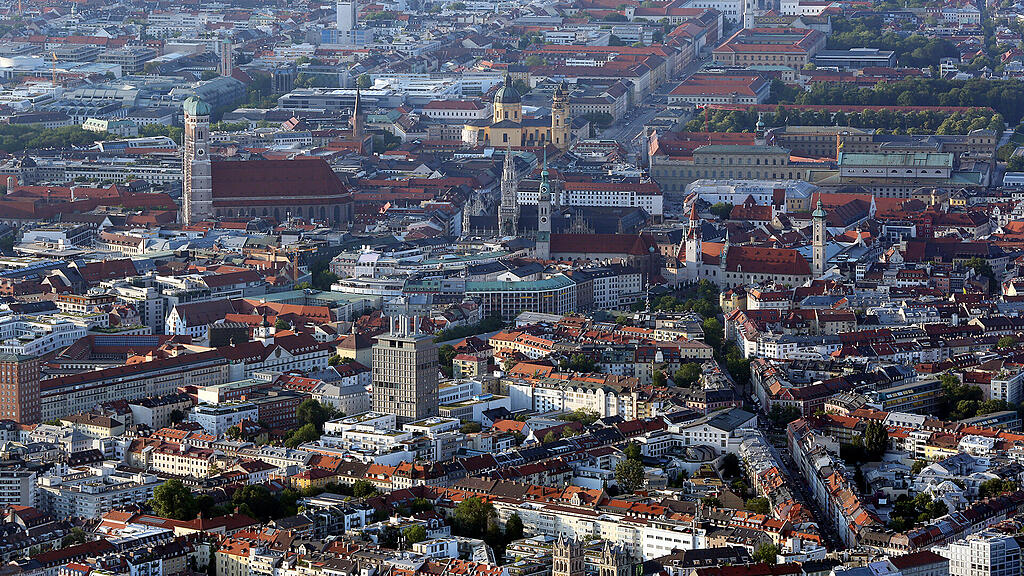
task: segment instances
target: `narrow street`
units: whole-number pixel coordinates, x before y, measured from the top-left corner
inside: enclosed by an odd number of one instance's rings
[[[826,547],[831,551],[844,549],[845,545],[840,538],[830,520],[812,494],[810,488],[800,472],[798,467],[793,457],[785,443],[785,435],[769,434],[767,436],[772,446],[776,451],[783,466],[783,471],[788,479],[788,485],[796,489],[794,496],[809,509],[818,525]]]

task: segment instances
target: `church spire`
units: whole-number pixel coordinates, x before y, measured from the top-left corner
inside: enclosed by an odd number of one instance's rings
[[[352,111],[352,115],[350,119],[350,123],[352,134],[352,138],[357,141],[361,139],[363,130],[360,106],[361,102],[361,88],[357,82],[356,89],[356,94]]]
[[[500,187],[501,194],[498,214],[499,234],[506,236],[513,236],[517,235],[519,212],[518,187],[516,176],[513,151],[509,142],[506,149]]]

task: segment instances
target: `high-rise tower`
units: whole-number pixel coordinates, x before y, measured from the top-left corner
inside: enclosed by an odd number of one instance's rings
[[[571,124],[569,100],[569,94],[563,81],[556,89],[553,95],[551,110],[551,138],[554,145],[561,150],[567,149],[569,145]]]
[[[438,350],[431,335],[419,331],[419,317],[400,317],[391,319],[390,333],[377,336],[377,343],[373,346],[372,363],[372,399],[374,411],[396,415],[398,423],[402,424],[438,415]]]
[[[819,199],[815,210],[812,214],[812,242],[813,246],[812,267],[812,273],[815,278],[819,277],[824,273],[825,263],[825,226],[826,215],[821,200]]]
[[[355,27],[357,23],[357,11],[356,2],[352,0],[339,0],[336,4],[336,26],[340,36],[343,34],[349,34]]]
[[[22,424],[38,424],[41,419],[40,378],[39,362],[38,358],[23,355],[0,353],[0,384],[5,389],[5,394],[0,397],[0,418],[15,421]]]
[[[210,106],[194,95],[185,100],[183,107],[185,121],[184,138],[182,220],[185,224],[193,224],[212,217],[212,183],[211,162],[209,154]]]
[[[552,199],[551,186],[548,177],[548,173],[546,165],[546,151],[541,174],[541,179],[539,187],[538,214],[538,229],[535,247],[536,257],[543,260],[550,259],[551,214],[551,203]]]
[[[518,190],[514,160],[510,144],[506,150],[500,187],[500,201],[498,218],[499,228],[499,234],[505,236],[513,236],[517,234],[519,217]]]
[[[218,73],[222,76],[231,76],[233,72],[233,42],[229,39],[223,39],[219,41],[219,56]]]

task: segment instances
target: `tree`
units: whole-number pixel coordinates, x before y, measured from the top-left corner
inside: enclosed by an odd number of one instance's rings
[[[455,348],[450,344],[444,344],[438,348],[439,366],[441,371],[446,377],[451,378],[453,375],[453,362],[454,358],[457,354]]]
[[[275,330],[290,330],[291,326],[288,322],[282,319],[278,318],[275,323]]]
[[[357,86],[361,89],[369,89],[372,85],[372,80],[368,74],[362,74],[357,77]]]
[[[776,403],[771,406],[768,415],[769,418],[776,427],[784,427],[794,420],[800,418],[801,414],[800,409],[793,406],[783,406]]]
[[[335,416],[335,410],[333,406],[329,405],[325,405],[314,399],[310,398],[300,403],[296,410],[296,415],[299,425],[312,424],[316,430],[318,434],[322,434],[324,423]]]
[[[653,373],[652,382],[654,387],[662,387],[666,386],[667,382],[667,378],[664,372],[658,369],[654,369]]]
[[[182,410],[178,409],[174,409],[170,414],[170,419],[172,423],[176,424],[182,422],[185,418],[185,414]]]
[[[542,443],[545,444],[554,442],[558,440],[559,436],[553,430],[546,433],[542,439]]]
[[[558,417],[561,420],[571,422],[578,422],[586,426],[593,424],[599,417],[599,415],[596,411],[583,408],[580,408],[564,414]]]
[[[190,489],[184,485],[182,481],[177,479],[170,479],[155,489],[150,504],[156,514],[161,517],[179,520],[191,520],[195,518],[197,511],[196,501]]]
[[[767,498],[761,497],[757,497],[746,500],[745,507],[749,510],[757,513],[766,515],[770,514],[770,502]]]
[[[341,357],[337,354],[332,354],[328,360],[328,366],[335,366],[340,365],[342,361]]]
[[[879,422],[872,421],[866,426],[864,443],[867,456],[873,461],[877,461],[886,451],[888,447],[888,433],[886,427]]]
[[[916,475],[920,474],[923,469],[929,464],[923,460],[915,460],[911,466],[911,474],[916,476]]]
[[[453,512],[453,526],[460,535],[476,537],[493,532],[497,521],[497,515],[493,505],[484,501],[477,497],[472,497],[463,500],[456,505]]]
[[[1016,338],[1012,336],[1004,336],[997,341],[997,348],[1004,349],[1013,347],[1017,342]]]
[[[524,59],[523,64],[529,67],[535,67],[544,65],[545,63],[544,59],[538,55],[534,54],[528,56]]]
[[[676,386],[689,388],[699,380],[702,374],[702,370],[700,365],[696,363],[685,363],[674,373],[673,380]]]
[[[411,512],[415,514],[422,512],[432,511],[434,508],[434,504],[430,501],[425,498],[415,498],[410,505]]]
[[[777,564],[777,557],[780,551],[778,546],[768,543],[762,543],[757,547],[752,555],[752,559],[757,563],[773,564],[771,565]]]
[[[638,461],[631,459],[625,459],[618,463],[615,470],[615,478],[618,485],[623,492],[630,493],[634,492],[644,484],[645,476],[644,466]]]
[[[736,454],[729,452],[722,457],[720,469],[724,477],[732,478],[740,475],[742,471],[740,465],[741,464],[739,458]]]
[[[509,517],[505,525],[505,540],[508,542],[518,540],[524,537],[524,525],[522,520],[518,514],[514,513],[509,516]]]
[[[311,423],[303,425],[299,428],[291,433],[284,441],[284,446],[291,448],[295,448],[300,445],[318,440],[321,434],[316,428],[314,424]]]
[[[364,480],[358,480],[352,484],[352,495],[356,498],[364,498],[375,495],[378,492],[376,487],[368,481]]]
[[[1017,490],[1018,486],[1016,482],[999,478],[993,478],[984,482],[979,485],[979,497],[984,498],[998,495],[1003,493]]]
[[[566,372],[574,372],[589,373],[598,371],[594,359],[584,354],[572,354],[570,357],[561,361],[559,366],[561,371]]]
[[[481,424],[477,422],[468,421],[463,423],[459,431],[464,434],[469,434],[479,432],[482,430]]]
[[[405,541],[405,545],[408,546],[427,539],[427,529],[423,526],[418,524],[405,528],[402,534]]]
[[[701,502],[704,506],[712,508],[717,508],[722,506],[721,500],[716,497],[705,497],[701,499]]]
[[[704,320],[702,326],[706,343],[714,348],[719,349],[722,347],[724,336],[724,329],[720,321],[717,318],[711,317]]]
[[[381,546],[386,548],[397,549],[399,540],[401,533],[397,527],[387,524],[382,528],[380,533],[378,536],[378,542]]]
[[[318,290],[329,291],[331,287],[338,279],[337,275],[329,271],[329,260],[322,258],[312,263],[310,267],[310,272],[312,280],[312,286]]]
[[[226,436],[233,440],[238,440],[241,436],[241,428],[237,425],[233,425],[228,428],[226,432]]]
[[[497,314],[491,314],[484,318],[481,322],[471,325],[463,325],[440,331],[434,336],[434,341],[438,343],[463,338],[474,335],[492,332],[499,330],[504,326],[504,322],[501,316]]]
[[[635,442],[630,442],[623,448],[623,452],[627,459],[631,460],[642,461],[642,452],[641,448],[639,444]]]
[[[242,512],[264,522],[281,516],[281,503],[271,495],[266,486],[257,484],[244,486],[236,490],[232,497],[232,503]]]
[[[989,289],[992,290],[997,285],[995,275],[990,263],[986,260],[978,257],[974,257],[963,262],[964,266],[973,270],[977,276],[987,278],[989,282]],[[1010,170],[1009,165],[1007,170]]]
[[[732,204],[724,202],[718,202],[710,207],[710,212],[721,220],[727,220],[729,217],[733,208]]]
[[[88,541],[88,535],[81,527],[73,527],[70,533],[65,536],[62,540],[62,546],[66,547],[71,545],[84,543],[84,542]]]
[[[963,383],[954,375],[950,373],[945,373],[940,376],[940,381],[943,393],[939,416],[959,420],[975,416],[983,396],[982,390],[976,386],[971,386]]]

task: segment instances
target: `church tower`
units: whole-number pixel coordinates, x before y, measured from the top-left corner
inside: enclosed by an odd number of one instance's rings
[[[685,255],[688,268],[692,266],[696,267],[701,262],[702,244],[701,222],[697,214],[695,205],[691,207],[685,247]]]
[[[815,210],[812,214],[812,241],[813,247],[812,270],[812,274],[814,278],[818,278],[824,273],[825,261],[825,223],[826,215],[821,200],[819,199]]]
[[[584,576],[585,570],[583,544],[572,538],[566,538],[564,535],[560,534],[557,541],[553,544],[552,553],[552,565],[551,576]]]
[[[758,9],[757,0],[743,0],[743,27],[746,29],[755,28],[755,17]]]
[[[468,199],[463,206],[461,218],[462,222],[461,230],[463,238],[469,236],[471,232],[471,225],[470,221],[472,201]]]
[[[356,94],[354,103],[350,120],[350,124],[352,136],[352,140],[357,142],[361,139],[363,131],[363,123],[361,107],[361,91],[357,83],[356,90]]]
[[[539,188],[538,213],[538,230],[536,240],[536,257],[543,260],[550,259],[551,214],[551,186],[548,177],[548,173],[546,165],[546,151],[541,176]]]
[[[254,339],[265,345],[273,344],[275,338],[276,327],[270,323],[265,312],[264,311],[260,325],[254,329]]]
[[[184,224],[190,225],[213,217],[212,181],[211,162],[209,155],[210,106],[194,95],[186,99],[183,104],[185,124],[184,137],[182,219]]]
[[[631,576],[633,565],[632,559],[628,553],[618,547],[614,546],[606,540],[602,549],[598,569],[598,576]]]
[[[553,95],[551,110],[551,138],[554,145],[561,150],[567,149],[569,145],[571,121],[570,116],[569,95],[563,81],[556,89]]]
[[[503,236],[516,236],[518,228],[519,206],[517,195],[518,191],[513,153],[510,144],[506,150],[500,187],[500,202],[498,218],[499,234]]]

